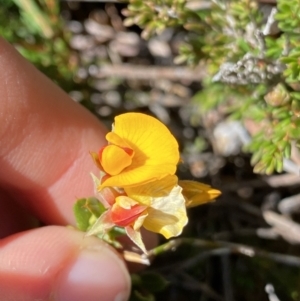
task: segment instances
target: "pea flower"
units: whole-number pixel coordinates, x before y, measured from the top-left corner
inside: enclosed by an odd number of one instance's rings
[[[221,193],[207,185],[193,181],[179,181],[175,174],[177,165],[180,160],[177,141],[164,124],[152,117],[138,113],[128,113],[117,116],[111,132],[106,135],[108,144],[100,149],[99,153],[91,153],[94,160],[100,170],[100,178],[93,176],[96,192],[104,209],[101,214],[91,220],[87,235],[96,235],[103,237],[115,227],[123,228],[130,239],[145,253],[147,252],[142,239],[141,232],[142,227],[152,232],[159,233],[168,239],[180,235],[188,221],[186,208],[196,206],[211,201]],[[84,216],[90,217],[90,213]]]
[[[142,226],[150,231],[162,234],[167,239],[171,237],[180,235],[188,220],[186,213],[185,199],[181,192],[182,188],[177,185],[177,177],[173,174],[162,179],[148,183],[139,186],[124,188],[124,191],[118,191],[113,188],[107,188],[102,191],[108,208],[100,217],[89,231],[88,235],[100,234],[104,235],[109,230],[116,226],[124,228],[129,238],[145,253],[147,252],[143,243],[140,231]]]
[[[126,113],[116,117],[112,131],[105,135],[109,145],[102,147],[98,153],[91,153],[98,166],[105,174],[98,188],[100,190],[106,187],[131,187],[159,180],[169,175],[174,175],[179,159],[179,153],[177,141],[164,124],[152,117],[141,113]]]

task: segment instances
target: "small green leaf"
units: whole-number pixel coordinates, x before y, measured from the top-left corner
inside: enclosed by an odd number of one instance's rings
[[[266,168],[266,166],[264,162],[261,161],[257,163],[254,167],[253,172],[259,174],[264,172]]]
[[[274,171],[276,164],[276,159],[273,158],[270,162],[266,168],[265,172],[267,175],[271,175]]]
[[[282,57],[280,60],[281,62],[286,63],[291,63],[297,61],[297,58],[289,56],[290,57]]]
[[[258,163],[261,158],[262,154],[262,150],[260,148],[258,151],[254,152],[254,153],[251,158],[251,164],[252,166]]]
[[[289,143],[288,142],[284,150],[284,157],[286,158],[290,158],[291,154],[291,144]]]
[[[294,98],[298,100],[300,100],[300,92],[291,92],[290,95]]]
[[[105,211],[105,207],[100,203],[98,199],[92,197],[90,198],[84,198],[77,200],[73,208],[77,226],[78,229],[82,231],[87,231],[90,226],[91,226],[90,221],[93,216],[97,218]]]
[[[283,171],[283,160],[277,160],[276,163],[276,171],[280,173],[281,172]]]

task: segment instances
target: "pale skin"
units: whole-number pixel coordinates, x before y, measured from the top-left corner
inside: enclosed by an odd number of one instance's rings
[[[89,155],[90,150],[96,151],[105,144],[105,128],[94,116],[73,101],[58,87],[38,71],[15,51],[8,43],[0,38],[0,222],[0,289],[1,301],[34,301],[124,301],[128,299],[130,288],[130,280],[128,271],[122,259],[113,249],[97,238],[85,236],[80,232],[64,226],[75,224],[72,207],[76,199],[93,195],[93,185],[88,173],[97,171]],[[47,226],[32,229],[37,219],[41,221]]]

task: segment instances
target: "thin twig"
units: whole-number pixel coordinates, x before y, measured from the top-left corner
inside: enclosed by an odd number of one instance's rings
[[[225,301],[233,301],[234,299],[232,287],[231,272],[232,268],[229,266],[231,265],[230,258],[228,254],[221,256],[222,271],[222,275],[223,289],[224,293]]]
[[[290,214],[294,212],[299,212],[300,208],[300,194],[296,194],[289,197],[285,198],[281,200],[278,206],[278,210],[283,214]]]
[[[224,301],[224,298],[214,291],[210,286],[205,283],[199,281],[195,279],[195,278],[184,272],[183,273],[182,271],[181,276],[183,276],[184,280],[186,280],[184,284],[187,288],[200,291],[206,295],[211,299],[218,301]]]
[[[170,250],[174,250],[180,245],[184,244],[188,244],[195,247],[206,248],[213,249],[207,252],[203,252],[195,257],[184,262],[183,265],[185,268],[190,266],[190,264],[195,264],[195,260],[200,260],[200,261],[209,256],[218,255],[233,254],[237,254],[252,258],[255,257],[259,257],[275,261],[275,262],[287,265],[292,266],[300,267],[300,257],[289,255],[285,255],[277,253],[270,252],[262,250],[245,245],[227,242],[219,241],[212,241],[199,239],[187,238],[178,238],[170,241],[158,247],[153,249],[148,252],[148,256],[156,256],[163,252]],[[176,269],[180,268],[177,264]]]
[[[204,69],[194,69],[182,67],[169,67],[147,66],[127,64],[121,65],[113,65],[103,66],[98,69],[98,71],[93,71],[92,76],[99,78],[114,77],[119,77],[127,79],[144,80],[155,80],[165,78],[163,79],[176,80],[201,81],[205,77],[206,73]]]
[[[266,183],[272,187],[283,187],[288,186],[299,185],[300,183],[300,178],[298,173],[298,175],[292,174],[283,174],[281,175],[276,175],[268,177],[265,177],[264,180]]]
[[[300,244],[300,225],[292,220],[284,216],[269,210],[268,210],[264,212],[263,213],[264,219],[265,219],[267,223],[271,225],[276,232],[281,235],[284,239],[293,244]]]

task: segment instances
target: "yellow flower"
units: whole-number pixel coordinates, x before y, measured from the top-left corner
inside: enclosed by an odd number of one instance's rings
[[[149,230],[163,235],[168,238],[180,235],[188,220],[186,213],[185,200],[181,192],[182,188],[177,185],[177,176],[171,175],[162,179],[139,186],[125,188],[126,195],[123,194],[116,197],[113,203],[110,199],[107,203],[112,204],[105,213],[103,213],[90,230],[87,235],[95,235],[103,234],[115,226],[123,227],[130,238],[137,245],[146,253],[146,250],[141,237],[140,230],[142,226]],[[113,192],[111,196],[115,195]]]
[[[138,113],[128,113],[117,116],[112,131],[106,135],[108,145],[100,149],[98,154],[92,152],[92,157],[101,171],[100,180],[93,175],[93,179],[102,203],[107,209],[97,220],[87,234],[92,235],[103,235],[115,226],[124,228],[129,238],[146,254],[146,250],[140,232],[141,226],[153,232],[162,234],[166,239],[180,235],[188,220],[185,207],[193,207],[211,201],[220,195],[219,191],[204,184],[192,181],[179,181],[175,175],[177,165],[180,160],[177,141],[165,126],[158,120],[150,116]]]
[[[178,143],[167,127],[158,120],[148,115],[137,113],[126,113],[116,117],[112,131],[105,136],[109,144],[100,150],[98,155],[92,152],[92,155],[97,164],[106,174],[98,188],[100,190],[104,187],[132,187],[161,179],[169,175],[174,175],[179,159]]]

